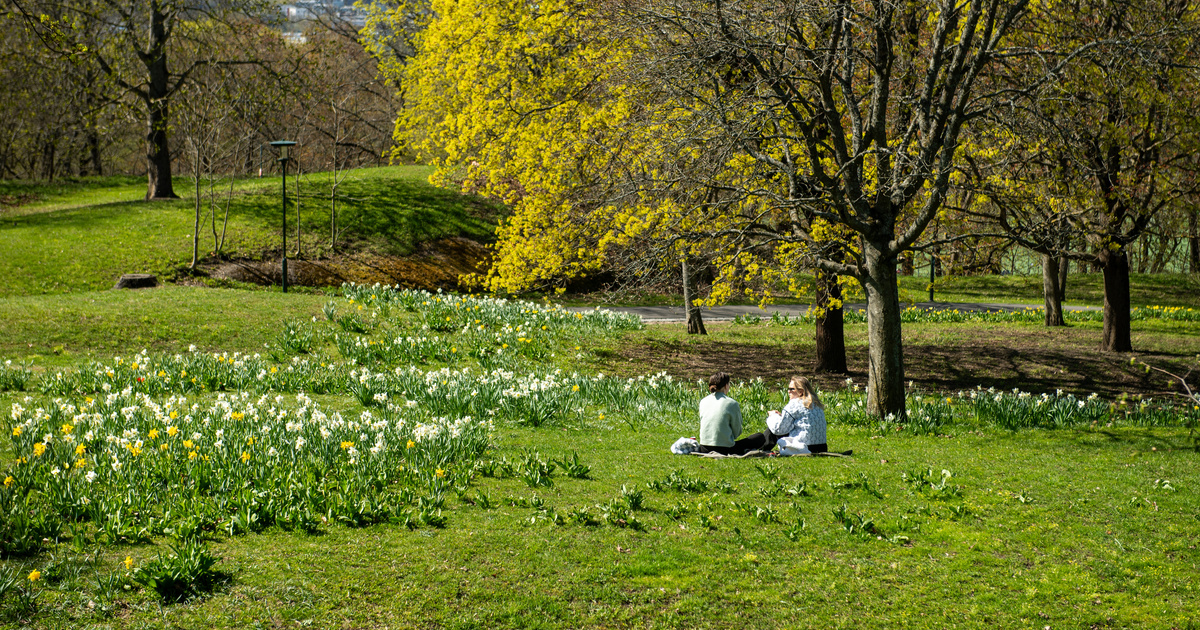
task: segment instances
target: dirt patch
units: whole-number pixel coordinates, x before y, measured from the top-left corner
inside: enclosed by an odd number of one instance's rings
[[[288,260],[288,281],[293,286],[335,287],[347,282],[398,285],[403,288],[462,290],[459,278],[465,274],[486,272],[490,259],[490,250],[478,242],[460,237],[451,237],[428,243],[415,254],[406,257],[371,254],[354,254],[318,260]],[[202,265],[201,270],[210,277],[264,285],[280,284],[281,268],[279,261],[256,261],[237,260]]]
[[[944,336],[920,333],[905,339],[905,378],[921,389],[947,392],[980,387],[1007,390],[1014,388],[1037,393],[1059,390],[1086,395],[1094,392],[1109,398],[1123,394],[1168,397],[1182,391],[1177,383],[1168,388],[1168,377],[1130,364],[1130,355],[1099,352],[1097,331],[1068,329],[1047,332],[1035,327],[956,328],[954,339],[935,344],[929,342]],[[761,377],[769,382],[784,382],[795,373],[808,374],[816,359],[812,344],[783,349],[779,346],[713,339],[702,342],[650,339],[621,346],[603,371],[626,376],[664,370],[678,378],[703,379],[720,370],[742,379]],[[1179,352],[1163,350],[1136,353],[1139,360],[1184,375],[1191,369],[1199,372],[1194,344],[1180,343]],[[823,388],[840,388],[847,376],[864,385],[867,377],[867,346],[859,344],[847,348],[848,374],[815,375]],[[1196,385],[1194,372],[1190,384]]]

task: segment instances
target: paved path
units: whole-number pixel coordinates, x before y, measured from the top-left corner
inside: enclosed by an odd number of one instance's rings
[[[728,321],[743,315],[757,315],[763,317],[769,317],[776,312],[781,315],[792,316],[802,315],[809,309],[809,305],[769,305],[761,309],[756,306],[720,306],[701,309],[704,321]],[[1041,308],[1042,304],[981,303],[936,302],[919,302],[911,305],[923,309],[946,310],[956,310],[968,312],[997,311],[1010,312],[1030,308]],[[633,307],[609,306],[604,308],[612,311],[638,314],[644,322],[680,322],[686,320],[682,306],[655,306]],[[1077,311],[1097,311],[1100,307],[1074,306],[1063,306],[1064,310]],[[847,303],[846,309],[865,309],[865,303]],[[567,310],[585,311],[591,308],[573,307]],[[910,304],[902,303],[902,308],[906,308]]]

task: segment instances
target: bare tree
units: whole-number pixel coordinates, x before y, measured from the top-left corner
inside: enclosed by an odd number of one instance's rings
[[[792,245],[792,252],[831,274],[855,276],[865,289],[868,303],[869,369],[868,410],[877,416],[905,417],[904,374],[896,267],[898,254],[916,246],[943,205],[960,158],[960,137],[981,114],[1012,96],[977,91],[981,78],[999,58],[1019,52],[1004,49],[1006,39],[1026,10],[1026,1],[988,1],[916,3],[851,0],[738,0],[699,4],[683,0],[613,1],[610,14],[615,33],[630,44],[632,58],[622,79],[659,95],[634,123],[661,131],[658,149],[620,157],[630,188],[616,197],[695,196],[677,223],[681,237],[739,253],[770,245]],[[850,240],[819,238],[827,226],[849,231]]]

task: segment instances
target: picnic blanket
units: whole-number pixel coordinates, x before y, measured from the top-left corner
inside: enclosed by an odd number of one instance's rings
[[[785,455],[772,452],[767,452],[759,450],[755,450],[741,455],[726,455],[711,452],[707,453],[702,453],[695,450],[689,454],[696,456],[710,458],[737,458],[741,459],[754,458],[779,457],[845,457],[852,456],[853,451],[849,450],[842,452],[827,452],[792,455]]]

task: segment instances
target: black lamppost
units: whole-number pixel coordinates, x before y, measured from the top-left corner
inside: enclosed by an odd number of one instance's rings
[[[281,164],[282,170],[282,203],[283,207],[282,218],[282,239],[283,243],[282,254],[281,276],[282,280],[282,292],[287,293],[287,279],[288,275],[286,250],[287,225],[286,218],[287,214],[286,175],[289,148],[296,145],[296,141],[281,140],[270,142],[270,145],[279,149],[279,156],[278,160]]]

